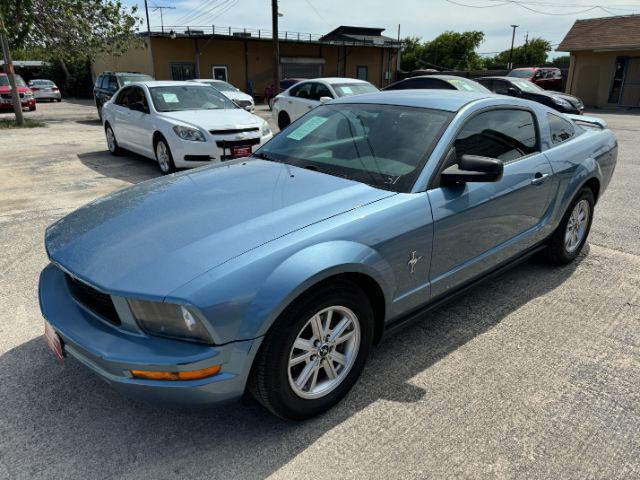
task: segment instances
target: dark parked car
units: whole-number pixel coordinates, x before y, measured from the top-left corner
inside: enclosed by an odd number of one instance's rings
[[[490,90],[496,93],[532,100],[541,103],[564,113],[577,114],[582,114],[584,109],[584,104],[579,98],[566,94],[558,92],[545,90],[530,81],[511,77],[481,77],[476,80]]]
[[[528,68],[520,68],[511,70],[507,76],[527,80],[547,90],[562,91],[562,74],[559,68],[551,67],[532,67]]]
[[[137,72],[102,72],[97,78],[94,88],[94,94],[95,102],[100,120],[102,120],[102,105],[109,100],[117,90],[126,85],[133,82],[138,82],[154,80],[154,78],[148,75]]]
[[[488,93],[488,90],[476,81],[462,77],[450,75],[425,75],[423,76],[413,77],[398,81],[382,89],[385,90],[425,89],[435,89],[458,90],[463,91]]]

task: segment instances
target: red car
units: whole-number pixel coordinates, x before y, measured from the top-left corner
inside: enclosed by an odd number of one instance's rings
[[[559,68],[551,67],[531,67],[527,68],[518,68],[510,71],[507,76],[528,80],[546,90],[562,91],[562,74]]]
[[[20,75],[15,75],[18,92],[21,100],[22,108],[27,108],[31,111],[36,110],[36,101],[32,92],[28,87]],[[9,79],[7,75],[8,74],[0,73],[0,111],[9,111],[13,110],[13,106]]]

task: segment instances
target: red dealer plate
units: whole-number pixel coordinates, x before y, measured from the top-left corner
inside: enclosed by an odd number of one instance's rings
[[[55,331],[48,321],[45,320],[45,326],[44,337],[45,341],[54,353],[58,362],[63,364],[64,360],[64,350],[61,338]]]
[[[231,153],[233,158],[238,158],[250,156],[252,152],[251,146],[233,146],[231,149]]]

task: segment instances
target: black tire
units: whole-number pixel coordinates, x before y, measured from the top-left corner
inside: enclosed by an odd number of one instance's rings
[[[29,111],[36,111],[36,108],[38,107],[34,106],[33,107],[29,107]]]
[[[102,116],[102,105],[98,105],[98,103],[96,106],[99,119],[102,124],[103,119]]]
[[[60,99],[56,99],[56,102],[60,103],[62,100]]]
[[[279,113],[278,120],[278,126],[280,130],[282,130],[287,127],[291,122],[291,120],[287,112],[284,112],[284,111]]]
[[[161,171],[164,175],[170,174],[176,171],[176,168],[174,163],[172,154],[169,146],[167,142],[163,137],[159,137],[154,144],[154,150],[157,162]],[[168,158],[166,162],[161,162],[159,156],[159,151],[160,145],[163,145],[168,155]]]
[[[122,149],[119,145],[116,138],[112,128],[108,122],[105,126],[105,137],[106,135],[108,149],[113,156],[118,156],[122,153]],[[113,139],[113,143],[110,142],[109,134],[111,134]]]
[[[267,334],[255,359],[248,385],[249,390],[262,405],[279,417],[294,420],[301,420],[315,416],[331,408],[345,396],[357,381],[364,367],[373,342],[374,318],[371,304],[362,290],[354,284],[343,280],[319,286],[300,297],[281,314]],[[289,360],[294,341],[311,317],[322,310],[332,306],[346,307],[354,313],[360,327],[360,344],[351,367],[337,386],[320,398],[306,399],[295,393],[289,382]]]
[[[587,187],[583,187],[574,198],[564,215],[559,225],[551,237],[546,251],[547,259],[552,263],[558,265],[564,265],[573,261],[580,253],[585,244],[589,234],[593,218],[595,200],[594,195],[591,189]],[[577,204],[585,200],[589,209],[586,228],[582,237],[577,246],[569,250],[565,243],[565,236],[572,213]]]

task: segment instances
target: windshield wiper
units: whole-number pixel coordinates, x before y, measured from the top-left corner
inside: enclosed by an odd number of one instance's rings
[[[253,157],[270,161],[278,162],[278,160],[277,160],[266,153],[264,152],[257,152],[252,154]]]

